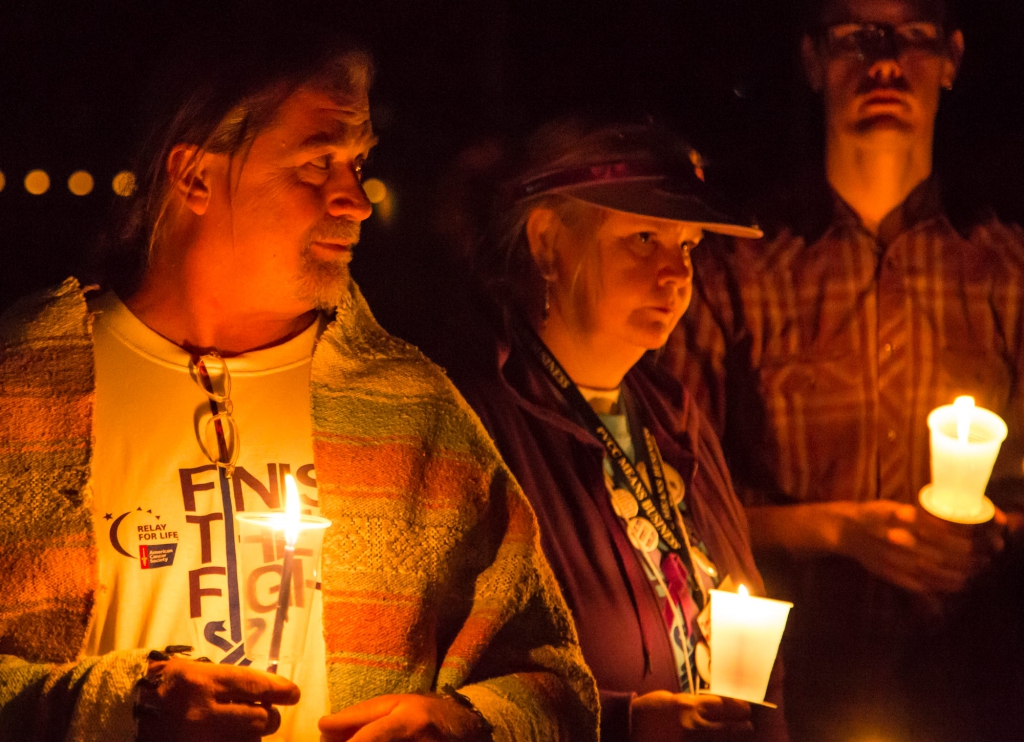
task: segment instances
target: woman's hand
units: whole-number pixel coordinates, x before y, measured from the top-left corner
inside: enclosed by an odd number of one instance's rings
[[[634,699],[631,708],[631,742],[738,742],[752,739],[753,728],[750,718],[750,706],[745,702],[712,695],[699,695],[654,691]]]
[[[421,742],[489,742],[490,736],[482,719],[474,712],[451,698],[412,694],[380,696],[361,702],[320,720],[319,727],[326,742],[397,742],[407,740]]]

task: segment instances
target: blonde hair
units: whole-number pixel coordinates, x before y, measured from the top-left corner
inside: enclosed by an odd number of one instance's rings
[[[519,152],[508,157],[502,186],[498,187],[494,207],[487,227],[469,251],[470,267],[481,288],[507,311],[523,315],[529,321],[535,321],[543,316],[545,301],[545,280],[530,251],[525,229],[530,213],[538,207],[551,208],[569,230],[598,229],[603,218],[594,213],[606,213],[600,207],[558,194],[545,193],[522,197],[522,184],[538,176],[565,168],[572,168],[625,157],[646,157],[654,159],[672,156],[689,161],[691,149],[684,140],[657,124],[592,121],[578,117],[564,117],[543,126],[526,141]],[[574,290],[582,273],[584,261],[580,262],[571,278],[570,288]]]

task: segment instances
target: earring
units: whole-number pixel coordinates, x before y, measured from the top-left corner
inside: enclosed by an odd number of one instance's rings
[[[947,80],[943,82],[942,86],[945,90],[949,91],[952,90],[953,86],[953,82],[951,80]]]
[[[548,319],[550,312],[550,286],[551,282],[545,278],[544,287],[543,321]]]

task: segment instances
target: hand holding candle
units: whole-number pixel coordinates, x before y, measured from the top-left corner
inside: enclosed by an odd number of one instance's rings
[[[751,708],[748,703],[734,699],[705,694],[696,695],[658,690],[634,697],[629,708],[631,739],[646,742],[677,742],[681,740],[749,740],[754,731],[751,719]]]
[[[992,555],[1001,549],[1001,540],[986,527],[966,527],[943,520],[914,505],[885,500],[861,503],[837,503],[836,509],[842,516],[841,536],[837,553],[854,560],[875,577],[914,593],[927,594],[960,592],[973,576],[988,566]]]

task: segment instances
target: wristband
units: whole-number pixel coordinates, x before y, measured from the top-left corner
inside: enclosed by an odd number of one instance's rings
[[[493,740],[494,727],[483,715],[468,697],[460,693],[452,685],[444,685],[439,690],[439,695],[450,699],[471,712],[478,718],[482,728],[483,738],[489,740]]]
[[[135,702],[133,708],[133,715],[136,721],[136,736],[137,742],[142,742],[138,730],[140,719],[159,719],[161,712],[160,698],[158,690],[163,681],[163,672],[168,661],[173,657],[191,652],[193,647],[186,645],[168,645],[164,651],[153,650],[148,654],[149,665],[145,676],[136,683],[135,690]],[[208,658],[202,657],[194,661],[211,662]]]

